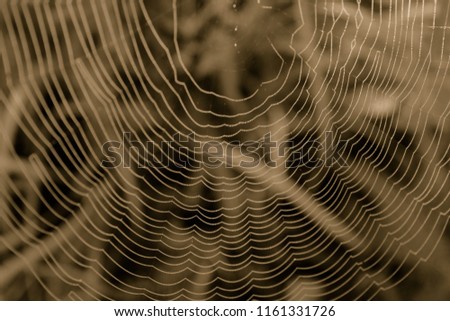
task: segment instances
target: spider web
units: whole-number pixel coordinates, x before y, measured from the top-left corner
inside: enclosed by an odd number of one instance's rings
[[[1,48],[0,243],[0,299],[117,299],[121,300],[216,299],[448,299],[450,284],[448,272],[450,265],[447,222],[449,217],[448,84],[449,51],[447,37],[448,4],[443,1],[226,0],[118,1],[2,1],[0,4]]]

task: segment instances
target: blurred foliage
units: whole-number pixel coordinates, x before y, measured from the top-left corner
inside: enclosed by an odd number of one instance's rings
[[[1,101],[0,190],[0,299],[289,299],[450,299],[449,219],[448,84],[447,4],[443,1],[352,1],[226,0],[140,1],[82,1],[72,2],[29,2],[5,1],[0,4],[1,55],[0,74]],[[293,146],[284,160],[299,165],[286,171],[268,167],[262,154],[260,166],[251,171],[241,168],[179,168],[174,162],[166,168],[101,168],[101,145],[108,140],[120,140],[127,130],[141,140],[163,141],[178,133],[195,133],[199,139],[225,142],[259,140],[269,131],[277,141],[293,141]],[[295,151],[326,140],[327,132],[334,135],[333,147],[340,152],[349,166],[312,166],[298,160]],[[325,155],[319,152],[312,161],[316,165]]]

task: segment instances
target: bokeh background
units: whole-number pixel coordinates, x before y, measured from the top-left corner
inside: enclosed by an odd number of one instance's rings
[[[303,300],[450,300],[449,163],[449,5],[446,1],[328,0],[296,0],[68,1],[2,1],[0,5],[0,300]],[[136,142],[170,142],[175,134],[195,136],[196,142],[188,139],[169,148],[147,151],[154,157],[167,159],[165,166],[139,166],[142,155],[123,140],[125,132]],[[238,151],[214,169],[203,163],[194,143],[215,141]],[[103,167],[105,142],[121,142],[121,153],[131,155],[131,166]],[[247,156],[234,147],[243,142],[254,142],[258,163],[252,168],[229,166]],[[269,132],[275,143],[288,146],[284,155],[265,153],[261,142]],[[191,160],[189,166],[180,163],[181,156]],[[279,166],[268,166],[273,159]]]

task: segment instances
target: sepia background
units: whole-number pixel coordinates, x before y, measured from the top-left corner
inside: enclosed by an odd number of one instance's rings
[[[113,1],[1,0],[0,11],[0,300],[271,300],[450,300],[450,231],[448,225],[450,205],[450,133],[449,110],[450,6],[445,0],[151,0]],[[216,142],[233,151],[212,167],[204,161],[205,152],[194,147],[205,142]],[[143,157],[139,142],[155,142],[156,149],[145,150],[146,157],[164,158],[164,166],[154,166]],[[267,152],[263,139],[268,135],[277,146],[287,146],[285,153]],[[104,166],[104,161],[111,161],[111,142],[119,143],[114,166]],[[160,142],[172,142],[176,134],[186,138],[162,148]],[[251,167],[238,164],[250,156],[256,161]],[[123,141],[126,132],[133,141]]]

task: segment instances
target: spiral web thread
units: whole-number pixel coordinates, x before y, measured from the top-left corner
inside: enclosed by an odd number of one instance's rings
[[[444,1],[406,0],[393,1],[266,0],[242,1],[32,1],[10,0],[0,3],[1,46],[0,243],[0,299],[292,299],[355,299],[450,298],[450,268],[447,222],[449,217],[448,86],[449,49],[447,37],[448,4]],[[259,161],[251,166],[241,166],[249,157],[236,142],[261,142],[267,133],[276,144],[289,142],[286,153],[265,154],[259,143],[253,151]],[[163,166],[142,166],[135,149],[123,143],[124,132],[135,141],[156,142],[149,155],[169,160]],[[104,168],[104,143],[122,142],[123,152],[131,154],[130,164]],[[219,142],[226,153],[219,166],[207,166],[204,151],[193,150],[193,143]],[[160,142],[170,141],[175,134],[196,138],[184,140],[166,150]],[[189,166],[179,166],[177,154],[190,160]]]

